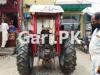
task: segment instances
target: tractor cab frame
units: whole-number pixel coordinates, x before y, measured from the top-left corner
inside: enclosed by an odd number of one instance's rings
[[[55,39],[57,43],[56,44],[56,54],[59,55],[60,55],[61,48],[60,47],[59,38],[60,24],[61,24],[60,21],[61,17],[61,13],[63,13],[64,12],[62,8],[60,6],[50,5],[35,5],[31,6],[31,7],[29,11],[32,15],[32,20],[33,24],[32,22],[33,30],[33,34],[37,34],[37,29],[38,31],[37,24],[37,20],[40,16],[42,20],[43,19],[45,18],[45,20],[48,19],[53,18],[55,22],[54,27],[55,25],[55,30],[54,28],[55,32],[54,31],[55,36]],[[37,50],[37,46],[38,45],[34,44],[32,49],[34,54],[34,51],[36,54]]]

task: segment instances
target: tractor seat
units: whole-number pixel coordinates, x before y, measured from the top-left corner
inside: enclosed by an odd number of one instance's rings
[[[43,35],[47,34],[47,37],[45,37],[45,44],[49,44],[49,34],[50,34],[49,30],[43,30],[42,29],[41,34],[45,34]]]

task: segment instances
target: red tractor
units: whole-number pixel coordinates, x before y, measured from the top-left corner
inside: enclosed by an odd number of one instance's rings
[[[62,73],[70,75],[75,69],[76,63],[76,52],[74,46],[75,45],[70,43],[70,38],[63,39],[62,43],[61,45],[59,38],[60,40],[60,34],[59,36],[60,31],[64,31],[63,26],[59,25],[61,24],[61,15],[64,11],[63,10],[60,6],[54,5],[34,5],[30,7],[31,19],[33,28],[33,32],[30,34],[35,35],[33,34],[40,36],[39,39],[38,43],[35,41],[38,39],[34,39],[32,38],[36,38],[36,36],[32,36],[30,39],[30,41],[26,43],[22,43],[20,40],[21,38],[16,39],[18,40],[17,45],[17,54],[18,52],[17,59],[17,68],[20,74],[21,75],[31,75],[32,71],[34,71],[34,67],[35,68],[33,64],[36,63],[35,58],[35,57],[39,57],[37,58],[42,59],[42,66],[43,64],[46,68],[50,68],[51,67],[49,63],[52,63],[52,59],[55,59],[53,58],[58,57],[59,61],[59,65],[62,72]],[[42,34],[45,35],[47,35],[44,40],[46,42],[42,43]],[[54,36],[50,39],[49,35]],[[36,42],[34,44],[32,41],[32,39]],[[23,35],[22,37],[24,37]]]

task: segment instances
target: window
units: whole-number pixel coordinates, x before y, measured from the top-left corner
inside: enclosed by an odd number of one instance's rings
[[[61,24],[64,25],[64,29],[67,30],[79,30],[80,28],[80,23],[79,16],[78,15],[74,16],[70,16],[72,15],[68,16],[67,16],[63,18]]]

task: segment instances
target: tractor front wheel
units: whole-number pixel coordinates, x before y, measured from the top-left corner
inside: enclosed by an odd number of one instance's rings
[[[64,40],[62,47],[62,51],[60,57],[59,58],[60,68],[63,73],[66,74],[70,75],[75,69],[76,63],[76,53],[75,48],[73,44],[71,44],[69,39],[65,39],[67,40]]]
[[[25,45],[24,45],[18,48],[17,62],[17,68],[19,72],[20,75],[31,75],[31,74],[33,67],[33,58],[31,50],[29,49],[29,45],[27,44]]]

